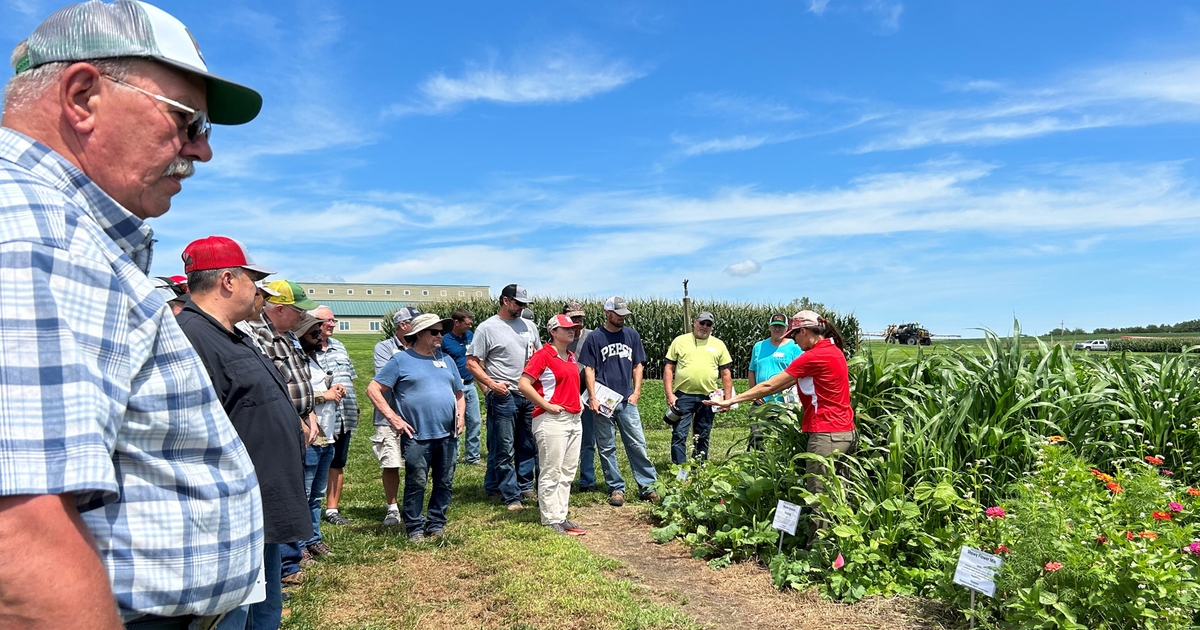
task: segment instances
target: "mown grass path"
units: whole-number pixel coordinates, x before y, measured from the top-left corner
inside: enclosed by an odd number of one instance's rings
[[[768,574],[754,564],[713,571],[678,544],[650,545],[644,505],[634,499],[621,508],[607,506],[605,492],[572,495],[572,512],[588,524],[590,533],[581,539],[560,537],[540,525],[535,506],[515,513],[486,498],[482,489],[483,467],[458,466],[446,537],[437,543],[413,545],[396,529],[380,525],[385,509],[377,463],[370,453],[371,406],[363,391],[373,373],[371,354],[377,336],[339,336],[349,349],[359,374],[357,389],[364,418],[353,439],[340,510],[354,522],[343,528],[325,524],[322,532],[336,553],[305,570],[305,584],[291,590],[285,629],[534,628],[573,629],[662,629],[778,627],[879,628],[919,627],[908,621],[923,614],[909,602],[883,601],[848,607],[822,602],[811,596],[773,591]],[[660,382],[649,382],[640,406],[653,462],[661,472],[669,469],[669,431],[660,419],[665,405]],[[719,459],[746,437],[746,417],[743,411],[720,416],[712,435],[712,456]],[[632,479],[620,446],[620,460],[626,479]]]

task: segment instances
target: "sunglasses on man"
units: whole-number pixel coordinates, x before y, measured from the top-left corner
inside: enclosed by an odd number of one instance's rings
[[[198,137],[202,135],[207,139],[211,134],[211,123],[205,111],[189,107],[160,94],[156,94],[106,74],[100,75],[113,82],[136,91],[180,110],[188,115],[184,126],[189,142],[195,142]]]

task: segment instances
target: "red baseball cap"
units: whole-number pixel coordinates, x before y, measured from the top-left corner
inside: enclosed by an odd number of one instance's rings
[[[185,248],[181,257],[184,263],[184,273],[207,270],[237,267],[267,275],[275,274],[275,271],[255,264],[245,247],[237,240],[221,236],[211,236],[191,242]]]
[[[547,331],[553,330],[557,328],[582,328],[582,324],[574,322],[571,318],[564,314],[555,314],[547,321]]]

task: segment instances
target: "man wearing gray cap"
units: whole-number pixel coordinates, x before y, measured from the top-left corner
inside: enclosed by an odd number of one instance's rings
[[[373,418],[375,432],[371,438],[373,454],[379,462],[387,507],[383,525],[388,526],[396,526],[400,524],[400,509],[397,503],[399,491],[399,468],[404,465],[402,446],[402,434],[393,427],[377,406]],[[413,319],[422,313],[416,307],[403,307],[391,314],[395,330],[394,336],[377,343],[374,349],[374,371],[377,376],[394,355],[407,349],[405,336],[411,333]],[[394,405],[394,392],[390,389],[382,394],[390,407]]]
[[[693,457],[707,459],[713,416],[713,408],[703,403],[717,393],[728,399],[733,395],[731,370],[732,359],[724,343],[711,335],[715,321],[711,312],[701,311],[693,321],[693,332],[678,336],[668,348],[664,370],[664,388],[668,405],[677,409],[682,417],[673,427],[671,446],[672,463],[681,464],[687,460],[686,444],[689,431],[694,427]]]
[[[511,284],[502,289],[499,312],[478,326],[468,351],[467,368],[486,393],[488,458],[484,482],[485,492],[490,496],[497,497],[512,510],[522,509],[522,498],[536,499],[533,488],[537,453],[532,431],[533,403],[524,397],[518,389],[520,377],[528,360],[542,345],[535,325],[520,316],[530,301],[526,290],[521,285]]]
[[[77,4],[50,15],[12,54],[15,75],[6,86],[0,132],[0,300],[7,307],[0,323],[0,385],[8,394],[0,408],[0,461],[17,463],[0,475],[0,530],[11,553],[0,559],[0,620],[11,627],[118,629],[124,622],[182,629],[237,607],[249,594],[263,562],[262,506],[253,465],[219,401],[204,366],[147,276],[154,238],[145,220],[166,213],[196,161],[210,160],[209,125],[250,122],[262,106],[258,93],[210,74],[191,35],[180,21],[151,5],[123,0]]]

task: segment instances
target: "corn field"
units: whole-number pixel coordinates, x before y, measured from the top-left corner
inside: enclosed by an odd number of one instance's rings
[[[783,313],[790,317],[791,313],[782,304],[755,304],[695,301],[692,305],[692,312],[710,311],[716,319],[713,334],[727,345],[733,359],[733,376],[744,379],[754,343],[769,336],[768,321],[772,313]],[[671,341],[678,335],[691,330],[690,322],[684,322],[683,304],[663,299],[630,299],[627,304],[632,313],[626,320],[626,325],[635,328],[641,336],[647,357],[645,368],[645,378],[661,378],[664,358]],[[457,308],[464,308],[471,312],[476,324],[498,312],[498,301],[487,299],[474,299],[463,301],[444,301],[418,308],[447,317]],[[858,349],[860,327],[853,314],[823,313],[841,332],[851,353]],[[551,316],[560,312],[564,303],[573,298],[537,298],[529,305],[544,339],[544,325]],[[604,325],[603,301],[579,299],[586,311],[585,327],[592,330]],[[389,313],[384,319],[382,331],[383,338],[392,337],[394,330]]]

